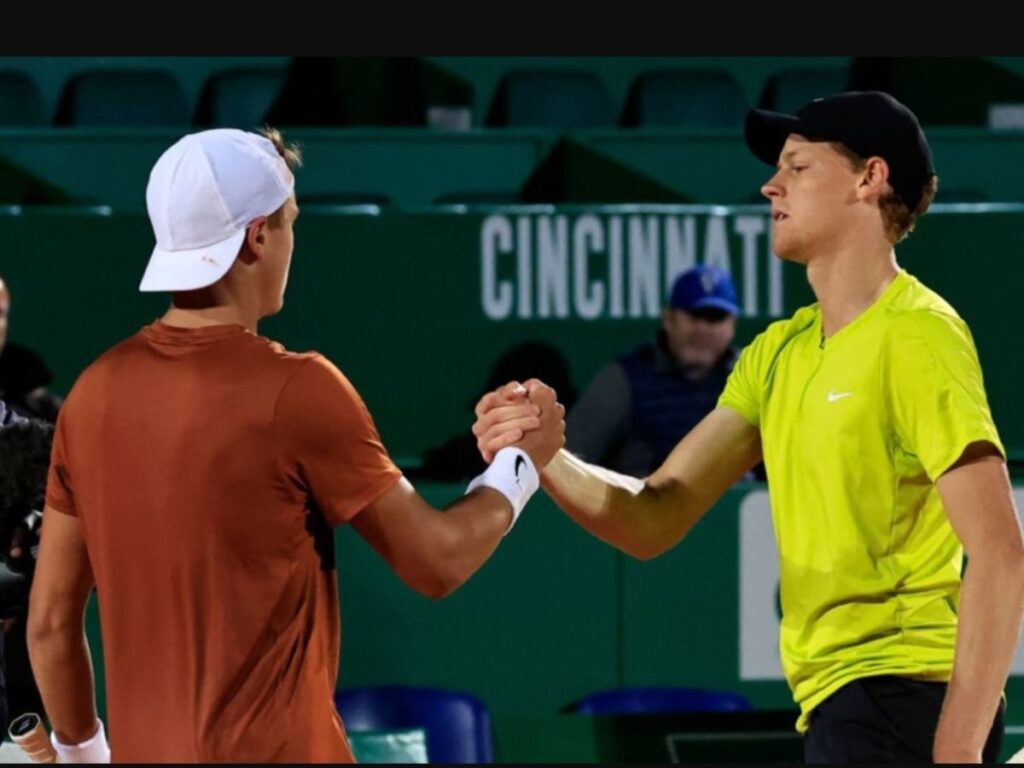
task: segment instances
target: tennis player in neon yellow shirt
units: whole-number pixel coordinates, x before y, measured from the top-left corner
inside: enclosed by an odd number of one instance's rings
[[[1024,544],[1004,461],[1004,451],[987,402],[979,360],[969,329],[949,304],[897,265],[894,248],[933,200],[937,181],[926,139],[913,112],[886,94],[864,91],[815,100],[791,116],[755,110],[747,116],[746,142],[757,157],[777,168],[762,190],[772,205],[773,248],[778,257],[804,264],[818,302],[770,326],[743,351],[715,410],[680,442],[661,467],[642,481],[586,463],[562,449],[542,473],[542,486],[566,513],[595,536],[640,559],[652,558],[676,545],[725,490],[762,459],[765,464],[780,561],[782,663],[796,701],[807,762],[994,762],[1003,736],[1001,695],[1019,636],[1024,605]],[[485,458],[522,436],[526,406],[505,388],[482,398],[474,430]],[[960,583],[965,548],[971,563]],[[546,385],[531,380],[531,393]]]

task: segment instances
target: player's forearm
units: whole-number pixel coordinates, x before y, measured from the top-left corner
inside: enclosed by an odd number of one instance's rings
[[[586,462],[562,449],[540,474],[542,487],[568,516],[592,534],[609,544],[639,559],[647,559],[662,553],[679,541],[689,528],[684,522],[688,518],[685,502],[676,495],[669,503],[663,489],[656,488],[642,480],[615,472]],[[693,515],[691,525],[700,515]]]
[[[447,507],[440,521],[440,527],[435,537],[432,560],[436,583],[436,597],[445,597],[463,584],[485,563],[497,548],[512,522],[511,504],[504,496],[491,488],[484,487],[458,499]]]
[[[938,762],[960,762],[979,759],[994,718],[1018,642],[1024,610],[1024,556],[1011,548],[978,554],[970,560],[962,588],[954,668],[936,735],[934,756]]]
[[[95,734],[97,721],[93,672],[87,641],[80,621],[64,625],[47,626],[29,622],[28,645],[33,673],[52,729],[63,744],[75,744],[85,741]]]

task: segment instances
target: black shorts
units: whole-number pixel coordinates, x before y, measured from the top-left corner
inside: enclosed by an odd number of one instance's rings
[[[804,743],[804,754],[806,763],[837,763],[932,762],[932,746],[947,685],[941,682],[927,682],[891,675],[859,678],[842,687],[823,702],[812,712]],[[1001,700],[994,722],[983,751],[983,763],[996,763],[1002,743],[1004,728],[1003,718],[1005,704]]]

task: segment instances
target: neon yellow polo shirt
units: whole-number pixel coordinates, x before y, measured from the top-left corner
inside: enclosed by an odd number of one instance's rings
[[[810,711],[836,690],[856,677],[895,673],[930,680],[949,680],[953,663],[963,550],[950,525],[934,483],[972,441],[989,441],[1006,456],[988,407],[979,361],[969,329],[947,302],[902,270],[871,307],[823,343],[820,306],[800,308],[790,319],[773,323],[742,352],[719,401],[760,429],[775,533],[779,549],[782,616],[780,645],[783,669],[801,711],[796,729],[806,731]]]

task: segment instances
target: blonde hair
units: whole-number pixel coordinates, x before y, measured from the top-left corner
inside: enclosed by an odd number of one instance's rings
[[[286,143],[279,129],[266,125],[258,132],[272,142],[277,151],[285,161],[290,169],[294,170],[302,166],[302,154],[299,145],[294,143]],[[268,225],[275,228],[282,224],[284,204],[268,217]]]
[[[917,221],[927,210],[933,201],[938,188],[938,175],[932,174],[922,187],[921,198],[914,210],[911,210],[898,194],[890,187],[888,192],[881,196],[878,202],[884,228],[887,236],[893,244],[901,242],[912,232]],[[855,152],[844,144],[830,141],[831,146],[848,160],[855,172],[863,170],[868,160]]]

